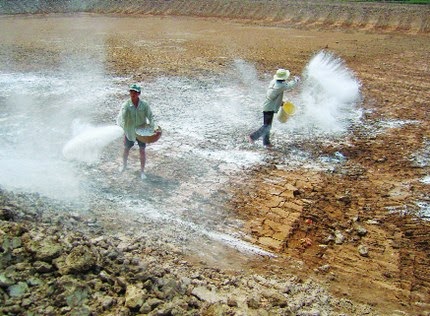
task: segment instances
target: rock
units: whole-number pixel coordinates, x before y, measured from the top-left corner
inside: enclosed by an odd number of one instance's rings
[[[110,285],[114,284],[114,280],[113,279],[106,271],[102,270],[101,272],[100,270],[99,276],[102,281],[105,282],[109,283]]]
[[[301,311],[296,314],[298,316],[320,316],[321,314],[322,313],[318,310],[313,309],[309,311]]]
[[[21,306],[25,308],[29,307],[32,303],[33,305],[33,300],[28,298],[24,298],[21,303]]]
[[[338,244],[342,244],[344,243],[345,239],[344,235],[338,230],[336,230],[335,233],[335,243]]]
[[[264,309],[260,308],[256,310],[256,315],[261,316],[268,316],[270,315],[268,311]],[[290,315],[288,314],[282,313],[282,315]]]
[[[286,297],[277,291],[273,289],[266,289],[268,290],[261,291],[261,295],[265,298],[269,300],[274,306],[285,307],[288,305],[288,301],[287,297]]]
[[[335,237],[333,235],[330,235],[326,236],[323,240],[323,242],[325,245],[330,244],[335,241]]]
[[[227,305],[231,307],[237,307],[238,305],[238,303],[236,297],[229,296],[227,299]]]
[[[84,303],[85,303],[88,298],[89,294],[89,289],[85,286],[81,284],[78,284],[74,286],[66,289],[65,295],[65,299],[68,306],[74,309],[79,309],[81,312],[80,316],[81,315],[87,315],[87,308]]]
[[[351,197],[346,195],[341,195],[343,196],[338,196],[337,199],[338,201],[343,202],[343,203],[348,205],[351,204]]]
[[[30,268],[30,263],[26,262],[19,262],[14,265],[10,267],[12,267],[17,271],[22,271],[26,270]]]
[[[97,260],[96,256],[93,252],[88,246],[81,245],[76,247],[67,255],[65,257],[63,256],[54,262],[57,267],[62,275],[73,273],[83,272],[87,271],[91,269],[95,266]]]
[[[325,273],[329,271],[331,267],[329,264],[324,264],[326,265],[323,265],[319,267],[318,266],[318,271]]]
[[[172,299],[176,294],[181,293],[179,294],[184,294],[185,291],[181,291],[180,286],[180,285],[176,280],[172,279],[167,279],[169,280],[163,280],[163,284],[164,283],[161,287],[162,297],[160,298],[165,299]]]
[[[9,296],[14,297],[22,297],[28,290],[29,289],[27,283],[23,282],[19,282],[16,284],[12,285],[7,289]]]
[[[0,220],[6,221],[13,220],[14,216],[14,214],[13,210],[8,207],[4,206],[0,209]]]
[[[58,257],[62,252],[62,247],[53,237],[48,237],[41,240],[31,240],[24,245],[28,251],[32,252],[37,260],[49,262],[53,259]]]
[[[34,277],[29,277],[31,278],[27,279],[27,284],[30,286],[38,286],[43,284],[43,281],[41,279]]]
[[[368,249],[367,247],[363,245],[359,245],[358,247],[358,251],[360,255],[360,256],[367,257],[369,256]]]
[[[146,291],[141,289],[134,285],[130,284],[127,287],[125,297],[125,306],[132,309],[136,309],[140,308],[143,304],[147,296]]]
[[[367,220],[366,223],[370,225],[379,225],[381,224],[379,220],[375,220],[371,219],[373,220]]]
[[[258,309],[260,306],[260,297],[256,295],[254,295],[250,297],[246,300],[246,302],[249,308],[256,309]]]
[[[9,236],[4,236],[1,245],[5,250],[13,250],[17,248],[21,247],[22,243],[21,238],[16,236],[10,238]]]
[[[104,310],[106,310],[110,308],[115,302],[115,301],[111,296],[108,296],[104,297],[101,303],[102,306]]]
[[[0,273],[0,287],[2,288],[6,288],[14,284],[15,284],[15,282],[12,278],[5,275],[5,273]]]
[[[33,268],[34,268],[36,272],[43,273],[52,272],[54,269],[54,267],[50,264],[46,262],[42,261],[35,261],[33,264]]]
[[[191,293],[193,295],[202,301],[204,301],[210,303],[214,303],[224,301],[226,301],[226,299],[220,295],[214,290],[210,290],[205,287],[201,286],[197,286],[199,287],[194,288]]]
[[[144,313],[148,313],[152,311],[157,307],[162,304],[163,304],[163,300],[161,300],[157,298],[149,298],[149,299],[145,301],[145,302],[140,309],[139,312]]]
[[[363,226],[359,225],[358,224],[355,228],[356,231],[359,236],[362,237],[366,235],[368,231]]]
[[[217,303],[210,305],[206,312],[205,315],[212,316],[219,316],[228,315],[228,306],[224,305],[220,303]]]
[[[12,305],[2,308],[2,312],[13,315],[22,315],[24,311],[22,307],[16,304]]]

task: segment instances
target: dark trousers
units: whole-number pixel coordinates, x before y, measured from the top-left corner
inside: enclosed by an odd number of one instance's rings
[[[263,137],[263,145],[270,145],[270,132],[273,120],[274,115],[274,111],[270,111],[266,112],[263,112],[263,126],[261,127],[256,131],[250,134],[251,139],[255,141],[261,137]]]

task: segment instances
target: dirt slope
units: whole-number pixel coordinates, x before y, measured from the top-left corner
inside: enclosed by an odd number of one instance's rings
[[[252,23],[261,23],[292,27],[333,29],[337,28],[388,31],[402,31],[428,33],[430,29],[430,5],[407,5],[392,3],[379,3],[323,1],[281,0],[233,0],[229,1],[217,0],[210,1],[190,0],[130,0],[118,1],[92,0],[83,2],[71,1],[22,1],[4,0],[0,5],[0,14],[16,14],[29,13],[33,14],[48,13],[79,12],[89,12],[107,14],[132,14],[207,17],[235,19]]]

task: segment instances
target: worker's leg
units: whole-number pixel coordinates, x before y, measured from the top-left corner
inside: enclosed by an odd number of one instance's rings
[[[265,115],[263,111],[263,125],[257,130],[249,135],[249,139],[250,143],[252,143],[256,140],[258,140],[261,136],[265,134],[265,131],[267,127],[264,123],[265,121],[264,119]]]
[[[269,147],[271,146],[270,139],[270,133],[272,125],[274,113],[275,112],[271,111],[269,112],[263,112],[264,116],[264,124],[265,128],[263,134],[263,145],[267,147]]]
[[[126,170],[127,166],[127,164],[129,153],[132,146],[133,148],[134,142],[130,141],[125,135],[124,137],[124,142],[123,159],[123,165],[121,170],[122,172]]]
[[[146,144],[139,141],[138,140],[140,158],[141,172],[141,179],[145,179],[146,178],[146,174],[145,176],[144,172],[146,161],[146,153],[145,148],[146,150]]]

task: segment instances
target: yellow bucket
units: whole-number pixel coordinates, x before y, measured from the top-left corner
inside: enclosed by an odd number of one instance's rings
[[[285,123],[291,115],[292,117],[296,111],[296,107],[289,101],[285,101],[287,102],[284,102],[278,113],[278,117],[277,115],[278,120],[282,123]]]

